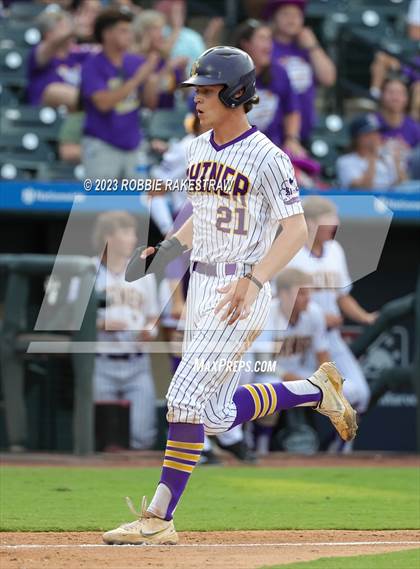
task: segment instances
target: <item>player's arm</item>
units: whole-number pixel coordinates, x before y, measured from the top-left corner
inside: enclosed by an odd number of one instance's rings
[[[285,267],[288,263],[303,246],[307,239],[307,227],[303,214],[296,214],[281,220],[282,230],[263,259],[255,265],[251,275],[242,278],[217,290],[225,295],[216,307],[215,311],[217,315],[225,306],[226,308],[221,317],[221,321],[228,320],[229,326],[238,320],[247,318],[263,284],[270,280],[281,270]]]
[[[271,247],[265,256],[259,263],[254,266],[253,272],[253,276],[263,284],[271,279],[288,264],[295,255],[304,245],[307,239],[307,228],[304,216],[303,214],[297,214],[281,220],[282,231],[273,242]]]
[[[354,321],[359,323],[368,325],[373,323],[376,319],[378,315],[376,312],[372,313],[368,312],[360,306],[356,299],[349,294],[338,297],[337,301],[340,308],[344,315],[350,319]]]

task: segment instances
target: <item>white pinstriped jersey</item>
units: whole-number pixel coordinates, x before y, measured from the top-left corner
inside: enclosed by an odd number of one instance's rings
[[[188,194],[194,209],[192,260],[210,263],[221,262],[240,262],[253,264],[259,261],[267,253],[274,239],[280,220],[302,212],[298,189],[294,171],[288,156],[277,147],[262,133],[252,126],[246,133],[224,145],[218,146],[213,139],[213,131],[208,131],[192,141],[188,150],[188,165],[187,174],[190,186]]]

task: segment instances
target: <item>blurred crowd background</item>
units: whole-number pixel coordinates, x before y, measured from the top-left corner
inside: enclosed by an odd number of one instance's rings
[[[4,0],[0,5],[0,94],[2,139],[0,149],[1,176],[6,179],[29,178],[48,180],[149,175],[151,166],[159,163],[169,148],[194,128],[192,120],[183,121],[194,110],[189,96],[175,87],[190,72],[191,64],[207,47],[230,43],[247,51],[256,63],[260,104],[251,112],[250,120],[291,155],[302,186],[381,189],[411,191],[418,188],[419,171],[420,115],[420,9],[418,0],[265,0],[216,0],[206,3],[195,0],[147,0],[111,2],[94,0],[20,2]]]
[[[415,221],[416,202],[403,201],[420,192],[420,0],[127,0],[123,1],[77,0],[20,2],[0,1],[0,177],[5,183],[2,196],[20,190],[25,213],[0,203],[0,317],[2,401],[0,408],[0,449],[91,451],[92,397],[96,408],[96,450],[159,449],[165,440],[165,390],[178,362],[188,276],[188,258],[170,265],[167,272],[128,285],[123,278],[127,262],[137,242],[155,244],[187,214],[182,191],[139,199],[125,211],[86,212],[68,217],[70,207],[48,211],[48,194],[36,193],[39,183],[74,184],[87,178],[94,180],[150,178],[181,181],[186,174],[185,146],[201,132],[191,92],[176,89],[199,55],[209,46],[232,44],[248,52],[256,64],[259,104],[249,112],[249,120],[291,156],[301,189],[359,195],[380,191],[403,199],[401,208],[410,206],[411,218],[386,225],[386,208],[362,201],[352,206],[325,198],[306,198],[305,213],[322,267],[300,255],[274,283],[273,314],[261,341],[245,358],[252,370],[253,361],[278,361],[277,377],[290,381],[311,374],[321,362],[333,358],[351,378],[350,395],[363,420],[355,449],[414,450],[416,401],[412,378],[420,369],[418,344],[420,313],[417,279],[419,226]],[[203,462],[219,463],[218,446],[240,459],[251,463],[271,450],[352,452],[352,445],[342,446],[327,427],[308,410],[300,409],[207,441]],[[94,340],[111,343],[112,350],[56,358],[50,354],[27,355],[28,344],[37,341]],[[95,300],[88,302],[83,326],[73,335],[67,332],[89,288],[89,278],[94,278]],[[41,304],[49,333],[37,337],[34,326]],[[60,245],[60,252],[85,257],[65,261],[51,273]],[[146,343],[167,342],[167,353],[149,354]],[[242,382],[265,381],[267,374],[242,373]],[[363,277],[377,271],[350,288],[351,276]],[[36,200],[44,201],[43,210],[30,210]],[[333,239],[339,225],[341,246]],[[136,341],[136,354],[126,347]],[[319,223],[326,229],[316,234]]]

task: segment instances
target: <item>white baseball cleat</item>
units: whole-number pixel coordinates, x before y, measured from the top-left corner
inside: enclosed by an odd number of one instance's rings
[[[356,435],[357,427],[356,412],[345,397],[343,393],[343,384],[344,380],[337,368],[332,362],[325,362],[320,367],[308,380],[322,391],[322,398],[315,410],[329,418],[340,436],[345,441],[350,441],[354,439]]]
[[[141,509],[141,513],[136,511],[130,499],[126,498],[129,508],[138,518],[136,521],[122,525],[103,534],[103,539],[105,543],[118,545],[127,544],[138,545],[142,544],[165,545],[173,545],[178,543],[179,539],[172,520],[168,521],[155,517],[145,517],[147,506],[146,497],[143,497]]]

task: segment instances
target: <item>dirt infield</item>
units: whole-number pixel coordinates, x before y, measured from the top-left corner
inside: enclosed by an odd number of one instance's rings
[[[87,457],[80,457],[68,454],[32,453],[13,454],[9,453],[0,453],[0,465],[5,466],[15,466],[34,467],[38,466],[59,467],[111,467],[132,468],[160,467],[162,463],[163,452],[159,451],[124,451],[112,453],[100,453]],[[258,466],[271,468],[310,467],[420,467],[420,457],[414,454],[357,452],[349,455],[333,455],[322,453],[314,455],[296,455],[279,452],[273,452],[266,458],[259,460]],[[218,451],[218,454],[222,459],[225,466],[238,466],[242,464],[225,451]]]
[[[315,559],[330,556],[348,556],[373,553],[382,553],[420,547],[420,532],[416,531],[306,531],[198,532],[186,532],[181,534],[181,544],[177,546],[156,547],[128,546],[102,546],[101,534],[95,532],[65,533],[0,533],[0,565],[2,569],[136,569],[143,568],[176,569],[256,569],[263,566]]]

